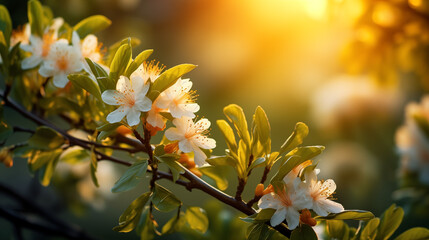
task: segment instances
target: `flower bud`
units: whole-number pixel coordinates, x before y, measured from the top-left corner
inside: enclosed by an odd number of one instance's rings
[[[166,153],[173,153],[177,151],[178,149],[178,142],[173,142],[175,143],[172,143],[165,145],[164,150]],[[182,155],[181,156],[182,158]]]
[[[5,166],[9,168],[13,166],[13,159],[10,154],[9,151],[9,147],[8,149],[7,147],[0,150],[0,162],[2,162]]]
[[[257,185],[255,189],[255,196],[260,197],[264,195],[263,193],[264,191],[264,185],[261,183]]]
[[[194,160],[188,159],[187,166],[187,168],[192,169],[190,168],[195,168],[196,164],[195,164]]]
[[[165,126],[164,124],[164,128],[155,127],[148,123],[145,124],[146,129],[150,131],[151,136],[155,136],[156,135],[158,131],[162,131],[165,127]]]
[[[201,178],[203,174],[196,168],[193,168],[189,169],[192,173]]]
[[[263,191],[262,195],[264,195],[268,194],[272,192],[274,192],[274,188],[271,184],[264,190]]]
[[[305,210],[302,210],[300,217],[300,222],[304,224],[306,224],[310,226],[314,226],[318,223],[317,222],[314,218],[311,217],[311,212],[307,209],[303,209]]]
[[[126,136],[124,135],[130,134],[133,132],[128,128],[126,126],[120,125],[122,126],[119,126],[116,130],[117,133]]]

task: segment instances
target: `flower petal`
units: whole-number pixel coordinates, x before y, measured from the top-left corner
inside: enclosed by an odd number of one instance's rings
[[[121,75],[118,81],[116,86],[116,90],[123,93],[132,89],[131,86],[130,80],[126,77]]]
[[[325,191],[326,197],[327,197],[333,194],[336,189],[336,185],[334,181],[331,179],[327,179],[329,180],[324,181],[321,187],[322,189],[326,189]]]
[[[151,110],[152,106],[152,102],[149,98],[145,97],[141,98],[139,97],[135,104],[135,108],[143,112],[147,112]]]
[[[148,123],[154,127],[157,127],[163,129],[165,125],[163,117],[159,114],[154,112],[155,111],[149,111],[146,119]]]
[[[106,119],[109,123],[113,123],[120,122],[128,113],[130,108],[121,106],[117,109],[109,114],[106,118]]]
[[[184,137],[183,133],[178,130],[177,128],[171,127],[165,131],[165,137],[171,141],[179,140],[183,140],[184,138]]]
[[[276,198],[274,193],[270,193],[262,196],[258,203],[258,207],[262,209],[271,208],[278,208],[279,203],[277,202],[280,201]]]
[[[107,90],[103,92],[101,96],[103,101],[108,104],[111,105],[121,105],[123,101],[123,94],[115,90]]]
[[[67,74],[64,73],[60,73],[53,76],[53,82],[54,86],[55,86],[59,88],[64,88],[67,84],[69,81],[67,77]]]
[[[318,204],[320,208],[321,208],[327,212],[332,213],[338,213],[344,210],[344,208],[341,204],[328,199],[320,199],[319,201],[318,199]],[[325,215],[319,215],[322,216],[326,216],[327,214]]]
[[[141,112],[134,108],[130,108],[130,109],[127,115],[127,121],[130,126],[134,126],[140,123],[140,118]]]
[[[299,223],[299,219],[300,215],[298,211],[292,207],[288,207],[287,209],[286,218],[287,224],[289,229],[291,230],[295,229],[298,225]]]
[[[144,82],[143,78],[140,77],[140,76],[133,76],[131,79],[131,83],[133,91],[134,89],[135,94],[141,94],[139,93],[143,90]],[[147,91],[146,92],[142,94],[145,95]]]
[[[287,212],[285,207],[283,207],[276,210],[276,211],[271,218],[270,223],[273,227],[277,226],[278,225],[284,221],[286,217],[286,214]],[[299,219],[299,214],[298,217]]]
[[[192,143],[187,139],[182,139],[184,140],[179,141],[179,149],[186,153],[188,153],[194,151],[194,148]]]
[[[199,167],[203,166],[206,162],[207,157],[205,153],[197,146],[195,146],[193,147],[194,155],[194,160],[195,164]],[[179,143],[179,149],[180,147],[180,141]]]
[[[208,149],[212,149],[216,147],[216,142],[214,139],[204,136],[200,135],[194,138],[193,139],[196,145],[201,148]]]
[[[33,55],[29,57],[24,59],[21,63],[22,70],[23,69],[31,69],[35,67],[41,63],[43,59],[39,56],[38,56]]]

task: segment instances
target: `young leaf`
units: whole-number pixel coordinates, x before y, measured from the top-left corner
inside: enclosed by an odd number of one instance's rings
[[[254,223],[248,227],[247,230],[246,235],[246,239],[251,240],[269,240],[272,233],[269,229],[267,225],[263,223]]]
[[[257,167],[263,166],[266,160],[264,157],[259,157],[261,158],[258,158],[252,162],[248,169],[249,170],[251,170]]]
[[[335,239],[349,240],[349,227],[341,220],[327,220],[326,223],[327,231],[329,235],[330,236]]]
[[[113,228],[114,231],[123,232],[129,232],[133,230],[136,226],[139,221],[142,214],[143,208],[151,196],[151,192],[146,192],[133,201],[120,217],[119,220],[119,225]]]
[[[408,230],[399,235],[395,240],[425,240],[429,239],[429,229],[421,227],[416,227]]]
[[[213,156],[210,158],[206,159],[206,162],[213,166],[230,166],[235,167],[236,165],[236,160],[230,157],[226,156]]]
[[[182,204],[180,200],[168,190],[165,188],[157,184],[155,184],[155,186],[152,201],[156,209],[162,212],[169,212],[180,206]]]
[[[185,171],[181,165],[176,161],[180,156],[173,154],[166,154],[161,156],[156,156],[157,159],[166,164],[167,164],[172,173],[173,177],[173,181],[176,182],[179,178],[181,173],[182,175]]]
[[[259,135],[259,140],[264,147],[266,144],[270,139],[270,134],[271,130],[269,122],[266,114],[262,107],[258,106],[256,109],[255,114],[255,123],[257,127],[258,137]],[[267,153],[269,152],[268,150]]]
[[[196,65],[188,64],[180,64],[169,69],[162,73],[154,82],[151,89],[149,95],[148,93],[148,98],[153,102],[159,95],[162,92],[176,83],[176,81],[184,75],[192,70],[196,67]]]
[[[308,135],[309,131],[307,125],[301,122],[298,122],[295,126],[295,128],[293,132],[285,142],[284,142],[279,151],[280,154],[291,151],[293,149],[303,143],[303,139]]]
[[[87,35],[95,33],[105,29],[106,28],[111,25],[111,20],[110,20],[104,16],[100,15],[96,15],[88,17],[82,20],[77,24],[73,28],[78,34],[81,39],[85,38]]]
[[[97,157],[94,152],[95,151],[91,151],[91,157],[90,170],[91,178],[93,182],[96,187],[99,187],[98,179],[97,178],[96,173],[98,165]]]
[[[97,81],[101,92],[103,92],[108,89],[113,89],[117,86],[115,86],[115,82],[110,78],[109,78],[107,73],[103,67],[102,67],[98,64],[94,62],[90,59],[89,58],[85,58],[85,59]]]
[[[0,5],[0,31],[3,32],[4,39],[6,44],[6,45],[4,46],[9,47],[10,43],[10,39],[12,31],[12,24],[10,16],[8,11],[4,5]]]
[[[60,159],[61,162],[66,162],[72,164],[80,162],[88,161],[92,160],[90,159],[91,157],[90,153],[88,150],[77,147],[78,148],[70,148],[66,151],[62,152]]]
[[[319,216],[316,217],[317,220],[358,220],[367,221],[374,218],[374,214],[368,211],[358,210],[345,210],[345,211],[338,213],[332,213],[325,217]]]
[[[28,16],[29,22],[31,29],[31,33],[36,35],[40,37],[43,37],[44,29],[43,20],[44,22],[44,17],[43,8],[39,1],[35,0],[32,0],[28,1]]]
[[[111,131],[116,130],[119,126],[123,125],[120,123],[107,123],[99,127],[97,127],[98,132],[99,131]]]
[[[99,100],[102,101],[101,96],[100,89],[99,87],[92,79],[85,75],[79,74],[70,74],[69,76],[68,74],[68,79],[75,85],[85,90],[90,93]]]
[[[185,217],[190,227],[195,230],[203,234],[207,231],[209,223],[205,210],[199,207],[188,207],[185,213]]]
[[[324,146],[306,146],[304,147],[298,147],[286,154],[284,159],[286,159],[289,157],[294,155],[299,156],[306,160],[312,159],[322,153],[325,148]]]
[[[169,234],[180,230],[180,229],[186,222],[185,216],[183,212],[180,212],[168,221],[162,228],[162,235]],[[177,210],[180,211],[180,209]]]
[[[136,227],[136,233],[139,235],[141,240],[150,240],[154,239],[156,235],[160,235],[160,234],[156,229],[153,221],[151,218],[148,205],[143,210],[141,214],[141,216]]]
[[[232,129],[228,123],[224,120],[217,120],[216,122],[224,137],[227,145],[231,152],[237,153],[237,145],[234,133]]]
[[[127,69],[125,73],[125,77],[126,76],[129,78],[132,73],[136,70],[137,70],[140,65],[153,53],[153,49],[149,49],[140,53],[130,64]]]
[[[402,221],[404,214],[404,212],[402,208],[398,207],[397,208],[395,204],[392,204],[383,214],[381,217],[380,223],[378,227],[378,231],[377,233],[376,240],[384,240],[389,238],[396,230],[399,226]]]
[[[60,149],[58,149],[50,152],[46,152],[46,154],[48,154],[48,156],[44,155],[47,159],[48,160],[44,166],[40,169],[40,175],[39,175],[41,183],[44,186],[48,186],[52,177],[60,155],[62,150]]]
[[[136,162],[130,166],[122,176],[115,184],[111,191],[116,193],[118,192],[122,192],[130,190],[134,188],[144,177],[147,170],[148,162],[147,160],[144,160]]]
[[[276,210],[275,209],[267,208],[265,209],[261,209],[259,212],[244,218],[239,218],[245,222],[252,223],[264,223],[270,220]]]
[[[308,225],[304,224],[301,225],[301,226],[293,230],[291,234],[290,240],[317,240],[318,238],[313,228]]]
[[[282,181],[285,176],[294,168],[300,164],[307,160],[307,159],[301,157],[296,155],[292,155],[294,156],[290,156],[286,161],[280,168],[277,173],[273,176],[270,182],[272,185],[273,183],[274,182],[278,182]]]
[[[41,126],[36,129],[36,131],[32,137],[28,140],[28,144],[32,147],[37,149],[46,150],[50,150],[55,149],[62,145],[64,143],[64,139],[59,133],[54,130],[50,128],[45,126]]]
[[[221,169],[217,167],[209,166],[206,166],[198,168],[201,172],[204,175],[214,180],[218,188],[223,191],[227,189],[228,187],[228,180],[226,179],[225,172]]]
[[[229,121],[233,123],[237,131],[237,132],[240,137],[246,144],[249,148],[251,146],[250,137],[248,130],[248,127],[246,119],[242,108],[235,104],[231,104],[227,106],[223,109],[224,113],[229,120]]]
[[[132,53],[131,50],[130,40],[129,39],[128,43],[122,44],[116,52],[112,61],[110,65],[110,71],[109,78],[113,79],[115,84],[115,87],[109,86],[109,89],[115,89],[116,85],[116,83],[121,75],[123,75],[131,60]]]
[[[374,239],[376,234],[377,227],[379,226],[380,220],[379,218],[374,218],[369,221],[368,222],[363,229],[360,234],[360,240],[367,240]]]

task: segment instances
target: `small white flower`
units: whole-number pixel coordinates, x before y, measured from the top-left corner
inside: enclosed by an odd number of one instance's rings
[[[120,122],[127,115],[127,121],[130,126],[136,125],[140,122],[140,118],[141,112],[147,112],[151,109],[152,101],[145,96],[149,89],[149,85],[144,83],[143,79],[137,76],[131,77],[131,80],[124,76],[120,76],[116,86],[116,90],[107,90],[103,92],[102,96],[102,100],[106,103],[110,105],[119,105],[120,107],[111,113],[107,116],[106,120],[111,123]]]
[[[195,112],[199,111],[200,108],[198,104],[194,102],[195,100],[195,95],[194,91],[191,91],[192,83],[189,79],[179,79],[175,84],[163,92],[159,97],[157,104],[159,108],[168,109],[174,118],[180,118],[183,116],[194,118],[195,116]]]
[[[75,47],[68,44],[68,41],[64,39],[60,39],[50,46],[49,54],[43,63],[39,70],[40,75],[47,77],[53,77],[53,82],[56,87],[63,88],[69,81],[66,75],[73,73],[81,71],[83,67],[81,60],[81,55],[79,51],[76,51]]]
[[[338,203],[328,199],[334,192],[336,188],[335,182],[331,178],[323,182],[317,180],[317,174],[316,170],[305,174],[305,182],[303,182],[301,187],[307,190],[307,193],[312,202],[312,207],[310,208],[320,216],[326,216],[330,213],[338,213],[344,210],[343,206]]]
[[[197,166],[201,166],[205,164],[206,154],[199,148],[208,149],[212,149],[216,147],[216,140],[206,137],[205,134],[210,126],[210,121],[204,118],[194,123],[192,119],[188,117],[173,119],[173,123],[176,127],[169,128],[165,133],[165,135],[169,140],[174,141],[179,141],[179,149],[185,153],[194,152],[194,160]]]
[[[299,183],[299,179],[298,177],[296,183],[284,189],[280,192],[272,192],[263,196],[258,203],[258,208],[263,209],[269,208],[276,209],[276,211],[271,218],[270,223],[272,226],[276,226],[283,222],[286,218],[287,224],[289,229],[294,229],[298,226],[299,222],[300,215],[299,210],[311,207],[311,201],[306,197],[305,190],[296,188]]]
[[[165,123],[164,118],[160,113],[165,111],[165,109],[162,109],[157,106],[157,101],[155,101],[152,106],[151,110],[148,112],[146,120],[150,125],[157,128],[162,129],[165,127]]]

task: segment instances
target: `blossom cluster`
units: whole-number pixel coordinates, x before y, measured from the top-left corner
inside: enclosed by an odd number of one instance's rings
[[[429,96],[424,96],[420,103],[409,103],[406,107],[406,111],[405,124],[398,129],[396,133],[396,143],[398,151],[401,156],[401,164],[400,174],[403,176],[409,174],[416,174],[419,181],[425,185],[429,185],[429,117]]]
[[[318,180],[317,176],[320,171],[317,169],[310,169],[312,162],[309,160],[296,167],[284,177],[282,186],[284,188],[276,189],[270,185],[264,193],[258,203],[259,209],[276,209],[275,213],[271,216],[270,225],[277,226],[286,219],[289,229],[294,229],[298,226],[300,222],[311,225],[316,225],[315,220],[311,216],[309,210],[313,210],[318,216],[326,216],[330,213],[338,213],[344,210],[342,205],[330,199],[336,188],[335,182],[331,179],[323,181]]]
[[[179,79],[171,86],[164,91],[153,101],[147,97],[151,85],[161,74],[165,67],[154,61],[144,61],[129,77],[121,75],[116,84],[116,90],[105,90],[101,96],[104,103],[119,107],[107,115],[106,121],[110,123],[121,122],[134,129],[142,121],[152,134],[165,129],[167,120],[162,113],[168,113],[174,118],[172,122],[175,126],[168,129],[164,134],[168,139],[175,142],[183,153],[194,152],[194,161],[199,166],[205,165],[206,154],[201,149],[213,149],[216,145],[215,140],[207,137],[210,121],[204,118],[194,122],[195,114],[201,107],[195,102],[196,98],[195,91],[191,90],[193,83],[188,79]],[[76,31],[72,31],[70,40],[64,35],[59,35],[59,29],[63,26],[64,22],[62,18],[56,18],[44,31],[42,36],[32,34],[28,23],[24,26],[25,31],[19,34],[22,50],[28,52],[27,56],[22,62],[22,70],[38,68],[38,72],[42,77],[52,78],[54,86],[62,89],[69,83],[68,74],[86,72],[94,82],[98,84],[94,75],[85,59],[87,58],[101,66],[109,74],[109,68],[103,64],[103,52],[96,36],[89,34],[82,41]],[[16,42],[17,34],[13,34],[11,42]]]

